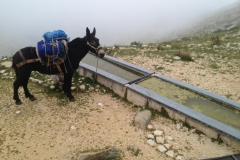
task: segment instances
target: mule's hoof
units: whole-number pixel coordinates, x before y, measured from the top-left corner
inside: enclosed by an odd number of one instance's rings
[[[21,105],[23,103],[20,101],[21,100],[15,102],[16,105]]]
[[[75,102],[76,101],[74,97],[73,98],[69,98],[70,103],[71,102]]]
[[[37,100],[34,96],[33,97],[29,97],[30,100],[33,101]]]

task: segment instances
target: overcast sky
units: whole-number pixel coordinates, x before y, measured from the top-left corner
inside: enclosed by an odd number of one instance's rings
[[[185,25],[192,21],[197,19],[202,16],[217,10],[239,0],[147,0],[85,0],[87,1],[79,0],[6,0],[0,0],[0,33],[3,32],[10,35],[15,33],[21,37],[26,37],[35,44],[38,40],[41,40],[44,32],[60,29],[65,31],[69,35],[71,39],[78,37],[83,37],[85,34],[86,27],[89,27],[92,32],[93,27],[96,27],[96,37],[99,37],[101,45],[111,45],[119,43],[125,43],[120,39],[135,40],[136,35],[149,32],[158,32],[162,34]]]

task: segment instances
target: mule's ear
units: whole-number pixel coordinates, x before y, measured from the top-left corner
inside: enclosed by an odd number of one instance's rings
[[[87,26],[86,31],[86,36],[88,37],[92,36],[90,35],[90,31]]]
[[[96,30],[94,26],[93,32],[91,33],[95,38]]]

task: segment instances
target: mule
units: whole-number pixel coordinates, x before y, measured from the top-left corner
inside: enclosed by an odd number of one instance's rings
[[[19,51],[15,53],[12,59],[12,66],[15,71],[16,75],[16,79],[13,84],[14,92],[13,98],[16,104],[18,105],[22,104],[18,94],[18,90],[21,85],[24,90],[25,97],[31,99],[29,100],[33,101],[37,99],[29,92],[27,85],[32,71],[37,71],[43,74],[59,74],[59,66],[62,71],[63,76],[64,74],[64,79],[63,90],[66,95],[70,101],[75,101],[75,99],[71,92],[72,79],[74,71],[78,69],[80,61],[82,60],[89,51],[93,53],[98,57],[103,58],[105,54],[101,46],[100,47],[99,39],[95,37],[96,31],[94,27],[92,34],[88,28],[86,28],[86,35],[82,38],[76,38],[68,43],[68,53],[66,53],[66,60],[62,63],[57,67],[52,67],[50,69],[42,64],[38,56],[36,51],[36,47],[29,47],[23,48]],[[19,64],[23,64],[20,67]]]

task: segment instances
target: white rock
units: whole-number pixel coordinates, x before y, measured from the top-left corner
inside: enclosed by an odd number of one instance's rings
[[[75,126],[71,126],[70,129],[75,130],[77,128]]]
[[[148,142],[147,143],[151,146],[154,147],[152,146],[156,146],[156,142],[151,139],[150,139],[146,141]]]
[[[6,70],[1,70],[0,73],[2,74],[6,72]]]
[[[164,144],[164,146],[168,149],[173,145],[170,144]]]
[[[154,135],[152,134],[148,134],[147,137],[149,139],[154,139]]]
[[[181,128],[181,124],[177,123],[176,125],[177,129],[180,129]]]
[[[176,157],[176,160],[184,160],[184,157],[179,155]]]
[[[38,82],[39,80],[32,78],[31,81],[34,82]]]
[[[153,126],[149,124],[147,127],[147,128],[151,130],[152,128],[153,130]]]
[[[39,79],[38,83],[41,84],[44,82],[40,80]]]
[[[71,90],[75,90],[77,88],[73,86],[72,88],[71,86]]]
[[[162,137],[156,137],[156,142],[162,144],[164,144],[165,139]]]
[[[190,132],[192,133],[196,132],[196,129],[191,129]]]
[[[53,86],[50,86],[50,89],[55,89],[55,86],[51,85]]]
[[[81,86],[80,84],[80,88],[79,86],[80,90],[82,90],[82,91],[86,89],[84,88],[86,88],[84,84],[82,84]]]
[[[10,67],[12,66],[12,62],[10,61],[6,61],[0,64],[2,65],[9,68]],[[2,59],[5,60],[6,60],[6,58]]]
[[[91,85],[89,88],[89,91],[95,90],[94,89]]]
[[[59,77],[56,75],[51,75],[51,77],[50,77],[52,81],[53,84],[58,84],[59,82]]]
[[[155,136],[161,136],[163,133],[163,131],[157,130],[155,130],[154,133]]]
[[[16,114],[20,114],[22,112],[20,111],[16,111]]]
[[[166,152],[167,155],[172,158],[174,157],[174,151],[172,150],[170,150]]]
[[[173,57],[173,59],[178,60],[182,59],[178,56],[174,56],[176,57]]]
[[[174,139],[170,136],[165,136],[166,139],[171,141],[172,140]]]
[[[102,107],[104,105],[101,103],[97,103],[99,104],[97,105]]]
[[[157,147],[160,152],[164,152],[168,150],[162,145],[160,145]]]

